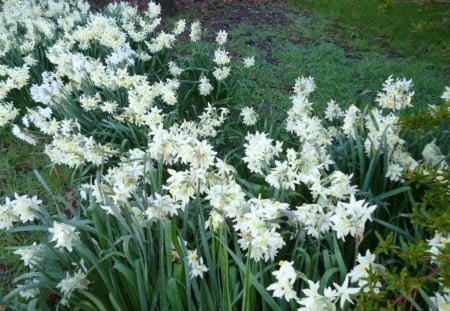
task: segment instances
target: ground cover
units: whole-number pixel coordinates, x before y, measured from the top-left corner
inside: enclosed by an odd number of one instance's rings
[[[182,56],[189,56],[190,50],[197,49],[210,53],[217,42],[216,30],[226,30],[228,33],[227,50],[229,50],[233,60],[255,55],[256,63],[258,65],[244,70],[225,84],[225,90],[220,83],[214,84],[214,89],[217,90],[215,97],[195,97],[194,100],[187,101],[188,95],[196,92],[194,88],[190,88],[190,83],[195,85],[201,76],[195,71],[198,70],[204,74],[213,71],[210,63],[196,62],[204,57],[199,53],[195,63],[175,58],[189,68],[189,75],[182,75],[181,80],[184,86],[180,88],[180,98],[185,98],[172,114],[171,110],[161,105],[169,115],[164,126],[172,125],[173,120],[181,120],[181,117],[189,118],[194,121],[202,108],[206,108],[206,98],[210,101],[213,100],[219,107],[231,110],[231,122],[225,124],[222,130],[214,137],[211,133],[202,135],[211,135],[209,141],[216,147],[218,157],[222,157],[233,164],[240,174],[238,181],[246,189],[241,193],[249,198],[248,207],[257,210],[257,205],[273,203],[272,199],[290,203],[293,207],[297,203],[315,199],[306,189],[311,186],[307,179],[302,180],[303,186],[297,187],[300,181],[291,181],[292,185],[284,186],[269,177],[275,173],[267,171],[264,174],[253,172],[250,164],[251,158],[246,149],[251,149],[252,136],[247,135],[247,132],[259,129],[265,131],[272,139],[278,139],[288,146],[296,148],[298,144],[291,137],[293,131],[307,146],[312,137],[304,137],[304,134],[292,125],[296,117],[310,118],[309,104],[318,111],[318,117],[323,117],[323,112],[330,98],[338,101],[343,110],[350,107],[364,108],[369,103],[368,109],[375,107],[374,100],[385,78],[394,71],[397,75],[403,75],[408,78],[419,79],[414,81],[417,94],[414,98],[415,108],[406,112],[409,113],[420,111],[423,113],[428,109],[428,104],[441,104],[442,100],[440,97],[445,85],[446,73],[441,64],[445,64],[441,55],[429,59],[419,60],[406,52],[405,54],[393,56],[396,45],[376,45],[363,34],[352,34],[351,37],[355,42],[348,39],[345,24],[335,32],[330,30],[338,24],[325,15],[325,17],[320,16],[319,12],[311,12],[302,10],[307,6],[294,10],[284,4],[256,6],[255,4],[244,2],[242,3],[226,4],[221,2],[208,2],[202,6],[190,3],[180,8],[181,15],[179,17],[195,20],[198,17],[205,27],[203,36],[208,45],[192,44],[186,35],[175,51]],[[172,188],[170,195],[181,198],[185,205],[195,210],[194,215],[201,215],[199,219],[186,216],[180,223],[180,219],[174,219],[172,224],[170,221],[161,227],[155,226],[154,219],[165,216],[146,216],[145,220],[138,229],[157,236],[164,232],[164,239],[146,249],[143,245],[132,245],[133,250],[145,254],[147,251],[158,253],[158,247],[164,247],[164,254],[158,254],[161,261],[168,260],[167,265],[158,265],[157,263],[147,263],[141,259],[140,268],[151,269],[151,275],[157,275],[157,279],[150,281],[162,282],[174,291],[192,290],[195,297],[189,298],[180,294],[181,305],[173,301],[168,301],[163,292],[153,292],[152,286],[146,288],[152,295],[158,296],[158,307],[166,307],[170,304],[174,308],[192,307],[195,305],[220,305],[223,304],[230,306],[229,295],[233,293],[234,303],[236,306],[242,303],[242,306],[250,309],[258,306],[274,306],[274,302],[263,288],[275,279],[269,273],[251,281],[252,286],[248,285],[250,272],[259,275],[257,271],[263,267],[247,260],[247,272],[241,269],[245,263],[245,250],[251,255],[249,248],[240,250],[236,239],[238,238],[232,234],[228,238],[226,230],[233,228],[224,225],[219,238],[213,232],[193,229],[199,224],[197,222],[203,223],[211,206],[205,203],[205,200],[212,200],[199,197],[196,200],[187,204],[185,202],[191,200],[176,192],[176,188]],[[344,254],[344,261],[340,260],[340,252],[347,247],[358,249],[373,250],[377,244],[375,231],[382,232],[382,239],[387,238],[383,251],[392,252],[402,260],[401,254],[395,252],[395,247],[405,238],[408,242],[400,245],[407,250],[415,240],[411,237],[422,238],[422,249],[416,249],[414,260],[419,260],[425,267],[431,267],[427,261],[426,247],[424,239],[431,238],[429,228],[424,231],[413,226],[398,215],[412,212],[406,194],[409,190],[408,186],[397,188],[400,176],[397,173],[389,171],[390,177],[386,177],[386,172],[391,169],[391,165],[398,165],[395,161],[400,161],[384,155],[394,153],[392,146],[386,146],[387,149],[378,145],[375,149],[384,150],[382,159],[376,153],[370,158],[370,166],[364,156],[364,152],[371,156],[371,152],[360,148],[367,148],[364,135],[375,135],[376,130],[367,117],[363,123],[361,118],[361,137],[358,136],[351,141],[351,130],[348,127],[342,135],[335,151],[329,151],[335,162],[333,169],[337,171],[329,176],[339,176],[339,170],[353,175],[352,182],[359,186],[358,196],[385,208],[389,206],[395,206],[395,214],[390,216],[380,211],[376,213],[377,224],[371,225],[363,242],[350,238],[350,241],[338,241],[350,232],[343,233],[339,230],[337,236],[330,235],[324,241],[327,243],[317,248],[314,245],[305,244],[304,240],[297,237],[295,243],[300,243],[297,249],[303,252],[314,252],[315,263],[322,270],[309,269],[305,257],[291,253],[286,250],[280,251],[280,258],[285,257],[296,261],[306,275],[303,280],[306,282],[307,278],[317,280],[322,272],[329,269],[331,272],[323,276],[321,292],[326,285],[331,285],[332,281],[341,284],[346,279],[348,285],[347,275],[356,260],[357,254]],[[117,170],[118,175],[124,174],[128,168],[126,162],[137,163],[135,174],[147,174],[145,166],[152,166],[154,162],[146,162],[145,158],[141,160],[140,153],[136,150],[129,154],[126,151],[133,147],[146,142],[145,134],[138,128],[142,126],[136,117],[130,118],[127,114],[114,116],[117,119],[107,119],[110,124],[104,122],[104,114],[91,112],[84,100],[81,108],[76,106],[78,100],[68,97],[68,105],[75,109],[70,111],[59,111],[65,117],[76,118],[78,115],[84,134],[95,133],[95,139],[102,140],[120,149],[120,152],[124,152],[119,161],[124,161],[119,167],[115,167],[116,162],[105,162],[106,168],[90,175],[91,178],[104,174],[104,187],[113,187],[112,192],[117,190],[111,180],[122,182],[114,179],[114,173],[105,173],[107,169]],[[17,173],[17,168],[26,167],[26,174],[18,177],[17,182],[14,178],[3,178],[5,186],[2,196],[11,197],[16,188],[19,193],[36,192],[43,199],[45,205],[53,199],[43,196],[42,186],[39,188],[33,183],[21,182],[29,177],[33,167],[42,170],[47,161],[35,158],[31,162],[23,156],[33,152],[34,148],[24,149],[9,133],[4,135],[5,148],[9,151],[4,153],[4,168],[8,175],[14,176]],[[195,167],[194,161],[182,153],[172,159],[165,160],[162,167],[154,167],[149,172],[151,183],[146,179],[136,181],[130,178],[131,187],[139,187],[143,191],[163,194],[165,187],[174,187],[175,178],[181,178],[182,175],[174,175],[175,171],[166,171],[165,165],[179,171],[178,173],[185,174],[186,164]],[[100,209],[96,210],[82,202],[78,211],[78,208],[72,211],[68,205],[59,211],[59,216],[53,216],[53,219],[67,221],[81,230],[90,229],[83,232],[83,238],[90,236],[91,241],[99,237],[91,234],[97,230],[102,230],[102,221],[94,224],[101,227],[88,228],[81,218],[90,215],[96,219],[104,219],[105,212]],[[414,156],[421,156],[423,146],[437,135],[437,143],[446,154],[445,134],[448,128],[448,112],[436,110],[433,114],[427,113],[428,120],[436,119],[436,122],[440,123],[436,133],[430,134],[418,142],[413,138],[407,141],[414,144]],[[411,306],[415,305],[406,298],[420,295],[418,302],[421,305],[430,305],[423,292],[409,292],[410,288],[405,290],[397,283],[395,286],[392,283],[392,292],[380,296],[379,304],[386,303],[387,301],[400,306]],[[123,96],[127,96],[122,90],[104,90],[97,85],[95,90],[91,84],[84,84],[71,76],[68,78],[79,90],[70,96],[78,96],[79,92],[84,93],[82,96],[94,96],[96,90],[101,89],[101,97],[117,100],[122,105],[127,105],[123,102]],[[68,181],[70,173],[58,168],[59,175],[51,175],[44,169],[42,174],[46,180],[50,180],[52,191],[67,194],[72,189],[68,182],[61,182],[63,180]],[[199,270],[191,270],[202,275],[208,269],[203,266],[203,257],[197,257],[197,249],[190,249],[197,246],[198,252],[204,256],[210,270],[206,282],[189,280],[187,277],[190,265],[196,265]],[[438,288],[433,277],[436,276],[435,270],[432,275],[427,275],[427,270],[416,271],[414,266],[410,271],[404,272],[411,275],[411,280],[417,274],[421,277],[420,286]],[[406,92],[411,88],[407,81],[388,81],[386,85],[393,85],[394,91],[404,95],[402,106],[408,106],[407,99],[411,96]],[[85,251],[77,248],[77,256],[71,258],[77,262],[77,268],[72,269],[82,280],[86,272],[83,262],[79,262],[80,257],[88,259],[93,264],[91,255],[87,256]],[[283,225],[283,235],[291,229],[290,222],[295,220],[291,214],[264,216],[261,217],[275,217],[275,224],[278,220]],[[169,264],[169,257],[164,257],[172,251],[170,244],[172,243],[176,254],[195,254],[184,265],[176,260]],[[259,120],[253,129],[251,123],[252,113],[239,116],[242,107],[253,107],[260,117]],[[197,142],[208,150],[209,147],[207,140],[201,142],[193,138],[192,140],[177,141],[178,144],[187,148],[197,148]],[[108,267],[92,267],[89,277],[96,278],[96,282],[106,282],[102,270]],[[442,202],[445,202],[445,193],[433,192],[434,199],[422,205],[442,206]],[[2,266],[1,275],[10,276],[11,270],[18,266],[13,264],[18,262],[9,255],[5,255],[5,262],[12,262],[6,268]],[[114,235],[124,233],[120,227],[122,224],[115,223],[114,220],[107,220],[106,226],[117,226],[118,232],[112,231],[108,238],[113,246]],[[240,80],[250,79],[250,83],[244,86],[252,88],[252,92],[235,93],[235,88],[240,87]],[[136,277],[129,274],[124,266],[117,264],[113,266],[125,276],[128,282]],[[140,194],[134,194],[133,203],[145,208],[147,205],[147,198],[139,198]],[[434,149],[435,145],[428,145],[432,155],[427,166],[435,160],[443,157]],[[218,124],[224,121],[211,109],[203,118],[211,118]],[[377,111],[372,112],[374,115],[373,118],[381,122],[392,122],[393,119],[385,115],[378,115]],[[327,297],[336,303],[338,298],[342,309],[344,305],[347,307],[343,292],[340,295]],[[328,177],[332,179],[323,182],[322,186],[331,187],[331,184],[342,182],[345,184],[345,180],[338,180],[338,177]],[[299,75],[314,75],[318,91],[310,93],[315,87],[313,81],[307,78],[295,80]],[[444,216],[441,224],[434,224],[432,228],[446,232],[447,224]],[[285,125],[286,113],[289,109],[290,117],[286,121],[292,123],[288,134],[279,124]],[[306,106],[297,111],[291,107],[291,100],[303,102]],[[435,181],[438,189],[440,178],[446,179],[448,176],[439,172],[430,177]],[[140,63],[143,67],[132,67],[133,73],[140,72],[145,67],[154,69],[154,63],[150,64]],[[135,222],[138,216],[133,214],[124,214],[125,218],[119,221]],[[419,201],[425,198],[423,187],[412,195]],[[395,140],[400,129],[397,124],[391,124],[393,132],[390,132]],[[14,238],[13,235],[6,234],[3,243],[9,246]],[[217,290],[219,285],[221,293],[218,297],[210,297],[210,290]],[[88,115],[99,122],[92,122],[89,118],[81,117],[80,111],[86,110]],[[95,49],[90,51],[91,54],[104,59],[106,56]],[[184,245],[177,240],[180,237],[187,240],[194,238],[191,244]],[[176,18],[162,26],[168,33]],[[385,283],[391,276],[395,282],[395,271],[382,277]],[[162,54],[157,56],[163,62],[174,54]],[[395,245],[388,243],[390,231],[396,232],[393,239]],[[174,278],[183,279],[181,288],[174,284]],[[234,243],[232,250],[222,246],[229,238],[230,245]],[[359,113],[355,108],[347,110],[348,115],[352,111],[354,119]],[[334,126],[340,123],[331,124],[324,122],[331,134]],[[246,167],[246,160],[238,160],[243,158],[244,151],[248,159],[250,174]],[[229,277],[234,278],[236,286],[227,286]],[[247,129],[242,126],[242,116],[251,126]],[[214,60],[215,63],[225,62],[223,54]],[[127,129],[121,126],[123,118],[130,122]],[[334,203],[340,210],[350,203]],[[63,300],[71,297],[71,291],[63,292]],[[119,205],[116,194],[110,193],[112,201]],[[373,178],[373,173],[366,173],[364,168],[367,168],[368,172],[379,171],[380,175]],[[252,139],[265,141],[263,136],[256,134]],[[271,201],[258,201],[257,196],[262,195]],[[171,97],[164,97],[159,104],[170,102]],[[374,145],[380,138],[379,133],[372,137]],[[344,201],[357,194],[350,190]],[[30,244],[25,235],[19,244]],[[133,260],[133,251],[122,256]],[[140,303],[145,302],[148,297],[140,294]],[[112,129],[120,134],[112,136],[107,133]],[[305,283],[301,285],[297,284],[296,289],[300,293],[300,288],[305,288]],[[220,281],[214,279],[215,272],[221,275]],[[98,305],[99,302],[91,297],[87,300]],[[150,207],[144,211],[149,215],[154,212]],[[79,285],[81,290],[87,287],[87,283]],[[124,264],[134,266],[137,263],[132,261]],[[164,69],[158,69],[158,75],[164,74]],[[204,105],[196,107],[193,105],[198,101]],[[48,226],[49,224],[45,217],[40,219]],[[277,150],[267,146],[269,153]],[[177,130],[175,125],[171,135],[175,135]],[[68,198],[70,202],[74,193],[70,192]],[[367,297],[361,294],[362,304]],[[319,127],[317,135],[324,135]],[[277,282],[269,286],[275,290]],[[238,233],[242,237],[244,228],[237,229],[242,231]],[[275,269],[273,264],[264,269]],[[420,173],[418,176],[417,184],[421,183]],[[444,215],[449,212],[444,209],[440,215]],[[173,164],[181,159],[182,163],[178,165]],[[295,86],[294,96],[291,99],[293,87]],[[296,193],[306,196],[300,199]],[[443,243],[435,237],[435,243]],[[170,89],[174,87],[173,84],[166,85]],[[113,214],[117,212],[113,209],[108,212]],[[138,234],[135,232],[128,231],[127,234]],[[226,268],[228,260],[230,264],[230,269]],[[436,36],[442,39],[442,32]],[[160,177],[153,174],[160,171]],[[128,303],[123,300],[114,303]],[[274,163],[279,168],[282,163]],[[177,228],[182,228],[181,232],[176,232]],[[15,184],[18,183],[25,188],[21,188]],[[249,302],[248,297],[253,297],[254,299]],[[106,129],[100,127],[105,125],[109,126]],[[226,175],[232,182],[233,177]],[[93,249],[100,246],[90,245]],[[155,133],[152,139],[158,139]],[[398,146],[401,152],[407,152]],[[389,225],[386,225],[386,218],[389,220]],[[122,189],[126,196],[127,189]],[[226,217],[236,218],[231,214]],[[202,236],[201,241],[195,236]],[[90,178],[83,177],[84,182]],[[391,256],[390,260],[398,260]],[[186,281],[182,273],[186,273]],[[254,298],[260,294],[262,298]],[[378,288],[377,282],[372,283]],[[322,137],[326,143],[327,137]],[[169,191],[165,197],[168,200]],[[239,297],[244,297],[243,303]],[[293,307],[293,302],[291,301],[290,307]],[[318,152],[310,149],[309,152]],[[95,198],[98,204],[99,197]],[[209,248],[212,247],[212,256]],[[434,253],[442,250],[433,250]],[[58,260],[50,257],[49,260]],[[198,297],[207,297],[205,300]],[[116,250],[120,253],[122,248]],[[135,283],[129,287],[137,286]],[[287,308],[289,304],[282,305]],[[168,184],[163,187],[163,182]],[[435,52],[434,47],[430,51]],[[212,155],[204,155],[207,158]],[[219,253],[213,251],[219,249]],[[293,154],[287,155],[292,158]],[[78,197],[77,200],[84,201]],[[148,200],[157,199],[153,197]],[[92,307],[85,301],[86,305]],[[418,86],[421,92],[417,91]],[[184,128],[181,131],[189,130]],[[37,151],[41,146],[36,147]],[[222,111],[224,117],[225,110]]]

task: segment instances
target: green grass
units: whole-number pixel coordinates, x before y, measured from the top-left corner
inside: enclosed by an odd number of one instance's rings
[[[431,104],[441,104],[440,97],[449,81],[449,43],[450,33],[447,20],[450,4],[419,4],[415,3],[399,4],[385,10],[380,3],[375,1],[327,0],[291,0],[288,9],[276,6],[268,6],[264,8],[268,12],[277,12],[284,15],[285,22],[279,25],[249,22],[231,25],[229,32],[230,41],[226,44],[235,56],[255,55],[258,62],[251,75],[257,85],[248,102],[257,107],[262,103],[283,110],[290,104],[291,89],[297,76],[310,75],[315,77],[317,91],[312,97],[317,109],[323,109],[329,99],[334,99],[344,107],[354,104],[361,106],[373,104],[377,92],[386,78],[391,75],[413,79],[416,94],[413,100],[414,107],[408,112],[417,112]],[[194,11],[183,12],[183,17],[196,18],[201,17]],[[205,20],[217,18],[217,12],[210,13],[206,11]],[[217,29],[207,29],[206,36],[212,39]],[[262,10],[260,6],[254,9]]]

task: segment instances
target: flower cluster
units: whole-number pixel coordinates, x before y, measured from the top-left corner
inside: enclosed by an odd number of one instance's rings
[[[7,229],[12,227],[15,222],[30,222],[36,219],[35,213],[39,210],[39,206],[43,202],[37,198],[37,196],[30,197],[26,195],[20,196],[16,193],[15,198],[11,200],[11,199],[7,197],[5,198],[6,202],[2,205],[0,205],[0,229]]]

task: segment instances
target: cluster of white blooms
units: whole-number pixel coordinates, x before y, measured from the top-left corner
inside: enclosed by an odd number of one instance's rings
[[[323,117],[329,121],[333,121],[334,119],[338,119],[344,116],[344,113],[339,106],[334,100],[330,100],[327,104],[327,107],[325,111],[325,116]]]
[[[42,257],[43,247],[43,245],[37,245],[35,241],[32,245],[24,247],[17,249],[14,253],[20,256],[25,266],[27,266],[31,268],[41,261]]]
[[[218,44],[219,45],[224,45],[226,43],[228,34],[224,31],[222,30],[218,32],[216,37],[216,41]]]
[[[55,248],[66,248],[71,253],[73,249],[73,243],[79,239],[79,233],[76,229],[76,227],[67,224],[54,221],[52,227],[47,230],[52,234],[51,242],[52,241],[56,242]]]
[[[159,193],[154,193],[153,196],[147,198],[147,204],[148,206],[145,211],[145,215],[148,221],[151,221],[152,219],[165,220],[178,214],[179,211],[182,210],[182,205],[169,195],[165,195],[161,196]]]
[[[40,292],[39,288],[37,287],[28,287],[31,286],[38,286],[38,280],[34,279],[31,280],[31,281],[26,284],[19,284],[18,283],[17,288],[20,289],[20,296],[27,300],[36,297]]]
[[[285,243],[280,233],[275,230],[280,228],[279,224],[270,221],[281,217],[281,211],[289,208],[288,204],[267,199],[255,198],[247,201],[245,205],[241,207],[240,214],[234,219],[235,223],[233,227],[237,231],[240,238],[238,241],[242,249],[246,250],[249,249],[250,257],[257,261],[263,260],[266,261],[273,260]]]
[[[433,262],[437,262],[437,257],[441,256],[442,254],[442,249],[449,245],[450,241],[450,233],[446,236],[441,233],[437,231],[436,230],[434,237],[430,240],[428,240],[428,244],[429,248],[428,248],[427,252],[431,254],[431,261]]]
[[[3,127],[7,125],[7,124],[15,119],[19,113],[19,110],[15,108],[14,107],[13,103],[6,103],[0,102],[0,127]]]
[[[191,23],[191,28],[190,37],[191,41],[196,42],[200,40],[201,36],[201,26],[199,21],[198,21]]]
[[[450,310],[450,289],[448,288],[444,288],[442,292],[442,293],[437,292],[434,297],[429,297],[435,305],[435,308],[439,311],[446,311]]]
[[[10,198],[6,197],[5,200],[5,204],[0,205],[0,229],[7,229],[12,227],[15,222],[29,222],[35,220],[36,218],[35,212],[39,209],[39,205],[43,202],[37,198],[37,196],[30,197],[26,195],[20,196],[16,193],[15,198],[11,200]]]
[[[127,65],[131,66],[134,65],[134,58],[133,58],[135,54],[134,50],[132,50],[129,44],[130,43],[125,43],[122,47],[112,52],[108,57],[106,61],[113,66],[117,66],[123,62]]]
[[[349,275],[346,275],[345,279],[342,285],[334,283],[333,284],[334,289],[329,287],[323,289],[323,294],[319,293],[320,286],[320,282],[316,282],[306,279],[309,288],[302,290],[304,297],[299,298],[293,287],[297,277],[293,262],[279,261],[280,269],[272,273],[276,278],[276,282],[271,284],[267,289],[273,291],[273,297],[284,297],[284,299],[288,301],[294,299],[299,306],[298,310],[307,311],[315,310],[319,311],[324,310],[336,310],[336,304],[339,300],[340,307],[342,310],[347,302],[353,303],[351,296],[355,296],[360,292],[360,288],[355,288],[349,287]]]
[[[383,114],[379,109],[375,108],[366,117],[365,128],[367,131],[367,137],[364,142],[365,151],[370,156],[374,156],[377,152],[382,153],[384,152],[389,157],[389,161],[386,176],[388,178],[392,181],[404,181],[401,177],[404,172],[414,170],[418,163],[411,157],[409,153],[405,151],[404,144],[406,142],[399,137],[401,128],[397,116],[392,113],[392,112],[385,116]]]
[[[17,90],[22,88],[27,85],[28,81],[30,78],[30,68],[26,63],[21,67],[8,67],[4,65],[0,65],[0,77],[3,77],[0,81],[0,101],[4,100],[10,91],[17,89]]]
[[[35,102],[45,104],[43,105],[48,105],[52,103],[52,98],[60,93],[60,88],[53,75],[46,71],[42,73],[42,84],[40,85],[33,84],[30,89],[30,94],[32,98]]]
[[[445,90],[441,97],[445,102],[450,102],[450,87],[446,86]]]
[[[90,282],[87,278],[87,270],[84,264],[83,259],[79,265],[74,265],[78,266],[78,270],[73,273],[73,275],[69,274],[69,272],[66,272],[66,277],[59,282],[55,287],[61,291],[62,297],[60,304],[68,306],[69,304],[69,300],[75,290],[79,289],[82,290],[87,290],[89,286]]]
[[[422,152],[422,154],[425,164],[430,164],[431,166],[435,166],[439,165],[442,169],[448,165],[445,161],[445,157],[442,153],[440,149],[436,144],[434,140],[433,141],[427,144],[424,148]]]
[[[214,88],[207,77],[203,76],[202,76],[199,81],[199,85],[198,87],[200,95],[205,96],[209,95],[212,91]]]
[[[93,137],[87,137],[79,133],[77,134],[69,134],[65,135],[59,134],[55,134],[51,142],[45,146],[45,152],[49,157],[53,164],[64,164],[72,168],[78,167],[84,164],[91,163],[99,166],[104,161],[112,156],[116,152],[109,146],[96,143]]]
[[[361,118],[361,113],[360,109],[355,106],[353,104],[345,111],[344,116],[342,128],[343,133],[352,138],[355,139],[358,127],[357,127],[359,122]]]
[[[330,220],[333,224],[333,230],[337,233],[337,237],[344,240],[346,235],[357,236],[362,236],[364,232],[365,224],[367,220],[371,220],[371,215],[375,210],[377,206],[375,205],[370,206],[365,200],[361,200],[357,201],[354,196],[352,196],[349,203],[343,202],[339,202],[333,212],[333,214],[330,218]]]
[[[384,268],[383,266],[375,263],[376,256],[369,251],[371,250],[367,250],[365,256],[358,254],[357,259],[358,264],[354,266],[348,275],[352,283],[358,283],[359,288],[363,289],[363,291],[367,292],[370,290],[368,278],[369,276],[369,272],[375,273],[380,270]],[[377,293],[379,292],[382,284],[378,281],[373,287],[374,292]]]
[[[187,255],[187,261],[190,268],[190,274],[191,278],[194,278],[199,277],[203,278],[203,274],[209,270],[204,264],[203,262],[203,258],[197,254],[197,249],[193,249],[195,250],[187,250],[188,254]]]
[[[253,55],[252,57],[250,57],[244,58],[243,63],[245,68],[249,68],[254,66],[255,64],[255,59]]]
[[[274,145],[273,143],[273,139],[269,139],[265,133],[259,133],[258,131],[254,134],[247,134],[246,139],[247,143],[244,144],[245,150],[245,156],[242,161],[246,162],[248,167],[251,172],[258,173],[262,174],[264,167],[268,166],[270,161],[279,154],[282,150],[282,143],[276,140]]]
[[[285,300],[288,301],[292,299],[298,299],[297,294],[294,290],[293,287],[297,277],[296,271],[293,267],[293,262],[281,261],[279,262],[280,268],[276,271],[271,272],[276,278],[277,282],[273,283],[267,287],[267,290],[273,291],[273,297],[280,297],[278,298],[284,297]]]
[[[243,107],[240,114],[242,116],[243,120],[242,122],[246,125],[249,126],[256,124],[258,116],[254,109],[251,107]]]
[[[198,136],[203,138],[210,137],[215,137],[217,134],[217,129],[224,123],[226,118],[230,111],[226,108],[219,108],[213,107],[209,102],[203,113],[199,117],[199,121],[197,126],[197,130]]]
[[[415,93],[410,91],[412,87],[412,80],[407,81],[406,79],[393,79],[391,75],[383,84],[383,92],[379,92],[376,100],[381,108],[389,109],[395,111],[402,110],[408,107],[412,107],[411,103],[412,97]]]
[[[127,207],[131,207],[128,200],[132,197],[138,186],[138,182],[144,175],[147,170],[152,166],[147,155],[139,149],[134,149],[129,151],[129,155],[127,157],[123,157],[122,161],[116,166],[109,168],[99,181],[99,179],[95,180],[93,184],[85,184],[83,187],[83,197],[85,192],[90,190],[95,202],[100,204],[103,209],[107,210],[110,214],[114,215],[114,211],[111,207],[111,203],[119,207],[125,206]]]

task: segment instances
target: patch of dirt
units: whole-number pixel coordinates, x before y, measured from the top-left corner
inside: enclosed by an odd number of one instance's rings
[[[247,0],[233,1],[211,0],[194,1],[190,0],[177,1],[179,13],[188,10],[195,10],[205,32],[202,39],[208,42],[214,42],[217,31],[222,30],[229,31],[241,24],[250,25],[252,29],[241,35],[249,37],[253,35],[257,32],[266,30],[270,32],[274,32],[278,29],[284,33],[287,25],[291,25],[300,14],[292,11],[284,1],[262,0]],[[264,37],[256,39],[250,39],[244,42],[250,47],[253,47],[259,50],[269,64],[276,64],[277,60],[273,57],[272,52],[276,47],[277,41],[274,37],[268,35]],[[295,44],[300,44],[302,41],[297,34],[285,38],[286,41],[295,41]],[[233,40],[232,35],[229,40]]]
[[[192,9],[197,10],[200,20],[205,27],[213,29],[229,30],[239,24],[244,23],[252,25],[257,29],[268,26],[277,27],[286,25],[292,22],[292,18],[283,12],[288,11],[287,6],[283,1],[238,1],[226,2],[219,0],[204,0],[195,2],[189,1],[186,3],[180,2],[177,7],[180,13],[187,9]]]

